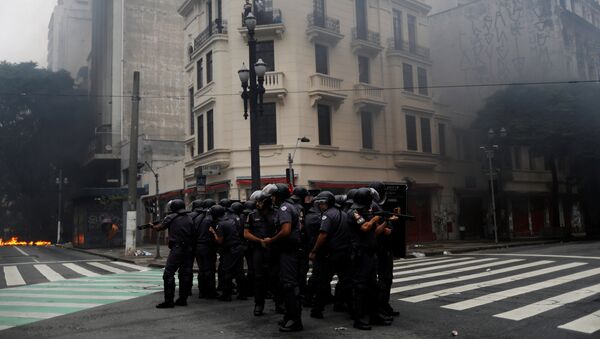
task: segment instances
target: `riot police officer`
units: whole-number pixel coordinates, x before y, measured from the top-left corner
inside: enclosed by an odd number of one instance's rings
[[[191,289],[193,274],[192,276],[194,236],[193,223],[188,211],[185,210],[185,203],[179,199],[169,201],[169,210],[170,214],[166,216],[162,223],[152,227],[157,231],[161,231],[169,228],[169,246],[170,252],[168,257],[163,275],[164,287],[164,302],[157,305],[156,308],[172,308],[176,305],[181,306],[187,306],[187,298]],[[179,298],[174,303],[175,285],[175,280],[174,275],[179,270]]]
[[[308,239],[305,228],[305,214],[306,216],[305,201],[309,194],[308,190],[303,187],[295,187],[292,192],[291,200],[292,200],[299,214],[299,219],[301,243],[299,256],[300,274],[299,282],[300,300],[303,301],[306,299],[307,281],[307,275],[309,268],[309,254],[310,250],[308,242]]]
[[[280,279],[283,286],[283,290],[285,303],[285,314],[279,330],[283,332],[293,332],[303,330],[301,315],[301,307],[299,299],[299,259],[300,243],[299,214],[293,203],[288,186],[284,184],[269,184],[262,190],[268,196],[270,196],[273,204],[277,209],[274,220],[277,234],[271,238],[266,238],[261,241],[265,246],[274,245],[280,248],[281,252],[280,257]]]
[[[213,222],[212,217],[207,211],[216,204],[214,200],[210,199],[206,199],[203,204],[203,209],[206,215],[202,218],[197,218],[195,223],[196,231],[196,258],[199,267],[198,282],[200,293],[199,298],[213,299],[218,297],[215,285],[216,261],[217,246],[213,235],[210,231]]]
[[[244,213],[244,206],[241,202],[233,201],[227,211],[226,216],[234,221],[238,232],[238,236],[241,242],[241,249],[242,253],[241,264],[243,276],[243,288],[238,285],[238,300],[247,300],[248,295],[252,293],[248,292],[252,287],[250,284],[253,279],[253,270],[249,252],[248,249],[248,243],[244,236],[244,228],[245,224]],[[248,269],[247,274],[243,270],[245,260]]]
[[[321,226],[321,212],[318,207],[311,203],[311,206],[307,209],[305,217],[305,226],[304,226],[306,234],[306,247],[309,251],[313,249]],[[312,273],[308,279],[305,295],[303,302],[305,307],[312,307],[314,300],[316,283],[316,279],[319,274],[319,269],[318,264],[312,263]]]
[[[199,199],[193,201],[191,205],[191,209],[190,218],[192,219],[194,226],[194,237],[197,233],[197,225],[201,222],[205,215],[205,212],[203,206],[205,200]],[[195,253],[197,248],[194,246],[193,262],[195,259],[199,269],[201,263],[196,257]],[[191,290],[192,286],[191,284],[189,293],[190,297],[192,294]],[[198,273],[198,281],[200,284],[200,276]],[[193,282],[193,275],[192,280]]]

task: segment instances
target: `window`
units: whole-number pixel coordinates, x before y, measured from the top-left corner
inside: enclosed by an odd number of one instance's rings
[[[203,86],[203,60],[201,57],[197,62],[196,66],[197,76],[197,90],[200,90]]]
[[[326,15],[325,0],[314,0],[313,3],[313,8],[314,24],[320,27],[326,27]]]
[[[373,149],[373,118],[371,112],[361,112],[362,139],[362,145],[363,149]]]
[[[426,97],[429,93],[428,92],[428,88],[427,73],[426,69],[418,67],[417,69],[418,77],[418,83],[419,89],[418,91],[420,95],[425,95]]]
[[[213,110],[211,110],[207,112],[207,150],[209,151],[214,149],[214,117]]]
[[[413,15],[408,15],[407,17],[408,29],[408,39],[409,51],[412,53],[416,52],[416,38],[417,40],[416,33],[416,17],[412,16]]]
[[[195,134],[194,117],[194,89],[193,87],[189,89],[189,106],[190,126],[190,135],[194,135]]]
[[[413,69],[412,65],[403,63],[403,72],[404,90],[410,92],[414,92],[413,73]]]
[[[417,145],[416,124],[416,118],[413,116],[407,115],[406,118],[406,127],[407,145],[407,149],[411,151],[417,151]]]
[[[274,43],[274,41],[260,41],[262,42],[257,42],[256,46],[257,56],[257,60],[262,59],[267,65],[267,71],[270,72],[275,71]]]
[[[439,123],[438,126],[439,149],[439,152],[441,156],[445,156],[446,154],[446,141],[445,124]]]
[[[213,16],[212,15],[212,2],[213,1],[209,0],[206,5],[207,14],[207,27],[210,29],[208,30],[212,29],[212,20]]]
[[[356,30],[357,38],[362,40],[366,40],[368,31],[366,10],[367,8],[367,0],[355,0],[356,12],[356,26],[357,24]]]
[[[369,58],[367,57],[362,56],[358,56],[359,76],[359,82],[364,83],[368,83],[370,82],[369,71]]]
[[[427,118],[421,118],[420,121],[422,145],[422,151],[425,153],[432,153],[431,136],[430,120]]]
[[[330,106],[324,105],[318,105],[317,109],[318,113],[318,125],[319,141],[319,145],[331,145],[331,110]]]
[[[204,153],[204,117],[205,116],[201,115],[197,118],[198,131],[197,140],[197,148],[198,154],[200,154]]]
[[[394,46],[396,50],[400,50],[403,49],[402,24],[402,12],[398,10],[394,9],[393,12],[393,22]]]
[[[276,103],[263,103],[264,110],[262,114],[258,120],[259,140],[259,145],[275,145],[277,142],[276,110]]]
[[[211,51],[206,54],[206,74],[207,72],[206,79],[207,83],[209,83],[213,81],[213,66],[212,51]]]
[[[315,50],[316,68],[316,72],[322,74],[329,74],[328,65],[328,48],[325,46],[317,44],[315,44]]]

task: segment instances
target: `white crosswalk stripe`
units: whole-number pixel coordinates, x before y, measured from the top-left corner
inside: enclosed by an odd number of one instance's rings
[[[394,262],[394,266],[399,266],[406,265],[414,263],[435,262],[437,262],[447,260],[453,258],[451,257],[432,257],[434,258],[429,258],[407,259],[403,259],[397,260]]]
[[[89,300],[87,299],[106,300],[126,300],[131,299],[136,297],[134,296],[119,296],[111,295],[105,296],[97,295],[91,296],[87,295],[59,294],[30,293],[17,293],[9,292],[11,293],[4,292],[0,289],[0,297],[11,297],[34,298],[43,298],[66,299],[82,299]]]
[[[125,267],[134,269],[140,271],[149,271],[150,269],[150,268],[137,265],[129,263],[117,261],[113,261],[110,263]]]
[[[7,287],[8,286],[26,285],[25,284],[25,282],[19,271],[16,266],[5,266],[4,269],[4,274]]]
[[[600,329],[600,309],[598,311],[563,325],[560,325],[559,328],[570,330],[578,332],[590,334],[594,333]]]
[[[44,264],[37,264],[39,265],[34,265],[34,266],[44,277],[50,281],[54,281],[65,280],[65,278],[55,271],[51,269],[48,265]]]
[[[489,263],[490,260],[485,260],[485,264],[470,266],[465,267],[451,270],[438,272],[415,276],[409,277],[397,278],[392,281],[395,283],[414,280],[434,277],[452,274],[470,271],[479,269],[492,267],[516,262],[523,261],[522,259],[512,259],[508,260],[500,261]],[[470,263],[480,263],[480,261],[474,261]],[[396,272],[393,274],[396,275]]]
[[[448,264],[446,263],[449,261],[445,261],[444,264],[433,267],[428,267],[415,269],[403,270],[393,273],[394,276],[407,275],[411,274],[424,272],[450,268],[458,266],[462,266],[472,264],[492,261],[496,259],[492,258],[487,258],[485,259],[480,259],[468,261],[459,262],[455,262]]]
[[[96,273],[95,273],[84,268],[79,265],[72,263],[63,263],[62,265],[83,276],[92,277],[96,277],[101,275]]]
[[[43,307],[61,307],[84,308],[89,308],[103,305],[104,304],[81,303],[52,302],[42,302],[20,301],[0,301],[0,306],[20,306]]]
[[[429,266],[443,264],[453,262],[464,261],[469,260],[475,258],[466,257],[462,257],[464,258],[457,258],[441,260],[433,261],[421,262],[417,262],[407,263],[403,265],[394,265],[394,268],[400,268],[402,269],[420,267]]]
[[[53,313],[31,312],[24,312],[0,311],[0,317],[7,317],[7,316],[19,318],[29,318],[48,319],[63,315],[60,313]]]
[[[127,271],[116,268],[102,263],[96,262],[88,262],[87,264],[94,266],[101,269],[109,272],[118,274],[121,273],[126,273]]]

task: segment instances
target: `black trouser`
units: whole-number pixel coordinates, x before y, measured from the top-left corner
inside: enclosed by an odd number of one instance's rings
[[[307,283],[307,274],[309,270],[309,254],[311,249],[308,243],[308,235],[307,237],[304,227],[301,231],[301,243],[299,254],[299,289],[301,298],[304,300],[310,299],[313,292],[309,291],[309,286]]]
[[[279,281],[279,267],[278,256],[276,255],[276,251],[270,248],[264,248],[259,245],[252,245],[252,259],[254,270],[254,296],[255,304],[260,305],[264,305],[267,291],[271,291],[276,302],[281,300],[281,296]]]
[[[245,242],[242,246],[244,251],[243,256],[245,260],[247,268],[247,272],[245,276],[246,280],[245,279],[246,285],[244,291],[239,292],[245,296],[249,296],[253,295],[254,282],[255,272],[253,260],[252,256],[253,252],[249,243]],[[243,261],[242,266],[243,268]]]
[[[173,302],[175,291],[175,273],[178,272],[179,286],[179,298],[187,299],[193,280],[193,250],[191,246],[182,244],[170,244],[170,250],[163,275],[164,287],[164,297],[166,302]]]
[[[382,246],[377,253],[378,288],[378,306],[377,304],[378,311],[389,311],[391,307],[389,304],[390,298],[390,294],[393,278],[393,259],[394,261],[392,250],[386,247]]]
[[[353,285],[353,317],[355,321],[361,321],[365,323],[369,322],[369,317],[373,316],[376,312],[377,280],[377,258],[374,252],[363,248],[355,248],[352,253]]]
[[[280,278],[283,289],[285,308],[285,320],[300,321],[301,319],[301,307],[299,297],[299,254],[297,248],[290,249],[289,247],[282,251],[280,257]]]
[[[212,245],[198,244],[196,248],[196,258],[199,267],[198,280],[198,284],[200,295],[200,297],[213,297],[216,293],[215,281],[216,263],[216,248]]]
[[[328,253],[322,256],[317,256],[315,264],[318,268],[317,276],[315,280],[315,298],[312,310],[322,312],[331,293],[331,282],[334,275],[338,275],[338,281],[336,285],[336,303],[342,304],[350,302],[350,293],[352,285],[352,266],[350,249]]]
[[[243,261],[244,249],[240,246],[234,248],[222,251],[220,258],[220,266],[222,279],[223,279],[221,283],[223,296],[229,297],[232,295],[233,285],[232,281],[235,277],[238,291],[242,291],[245,285],[244,280],[245,280],[243,272]]]

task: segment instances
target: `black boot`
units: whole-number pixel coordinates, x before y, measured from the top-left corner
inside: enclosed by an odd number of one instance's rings
[[[186,298],[180,297],[175,301],[174,305],[179,306],[186,306],[188,305],[187,300]]]
[[[174,308],[175,304],[174,305],[173,301],[166,301],[164,302],[157,305],[156,304],[156,308],[161,309],[170,308]]]
[[[301,320],[299,319],[295,319],[297,320],[289,320],[282,326],[279,329],[280,332],[295,332],[302,331],[303,329],[303,325]]]
[[[256,304],[254,310],[254,316],[262,316],[264,313],[264,304]]]

